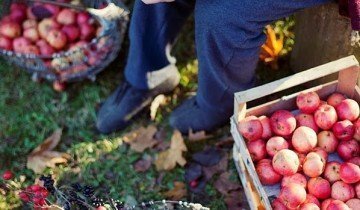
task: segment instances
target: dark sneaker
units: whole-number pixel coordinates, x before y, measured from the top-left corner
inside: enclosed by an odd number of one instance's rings
[[[98,112],[96,126],[99,132],[107,134],[118,130],[122,130],[130,124],[132,119],[142,110],[151,103],[154,97],[159,94],[171,92],[178,84],[181,77],[174,65],[170,65],[158,71],[152,72],[147,75],[148,79],[148,84],[151,89],[149,90],[143,90],[135,88],[127,82],[125,82],[118,87],[115,91],[102,105]]]
[[[227,113],[210,111],[203,108],[199,106],[199,105],[196,101],[196,97],[192,97],[186,101],[182,104],[174,111],[172,113],[170,117],[170,125],[184,134],[188,134],[190,129],[195,132],[200,131],[205,131],[209,132],[214,130],[228,123],[230,118],[232,114],[232,110]]]

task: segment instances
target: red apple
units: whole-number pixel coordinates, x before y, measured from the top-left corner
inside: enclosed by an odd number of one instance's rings
[[[360,157],[354,157],[350,159],[347,161],[350,163],[352,163],[360,167]]]
[[[355,198],[348,200],[346,203],[346,204],[349,208],[354,210],[356,209],[360,209],[360,199]]]
[[[238,129],[242,136],[244,136],[247,140],[251,141],[256,140],[261,138],[263,130],[262,125],[259,119],[254,116],[249,116],[243,119],[244,120],[239,121],[238,125]]]
[[[89,21],[91,17],[89,14],[90,13],[84,12],[80,12],[79,14],[78,12],[77,19],[77,23],[78,25],[87,24],[85,23],[89,24]]]
[[[288,149],[283,149],[276,153],[274,157],[273,156],[272,165],[273,167],[276,172],[282,175],[289,176],[295,174],[298,170],[300,164],[299,159],[296,153]]]
[[[49,18],[44,18],[38,25],[38,31],[41,38],[46,39],[48,36],[51,30],[55,29],[59,29],[60,28],[60,24],[59,24],[55,21],[54,20]]]
[[[325,163],[322,160],[321,156],[314,152],[311,152],[307,154],[307,155],[303,165],[303,170],[304,174],[310,177],[315,177],[320,176],[323,172],[325,167]]]
[[[327,208],[331,202],[335,200],[336,199],[330,198],[329,198],[325,200],[321,203],[321,210],[327,210]]]
[[[26,19],[28,20],[25,20],[22,24],[23,29],[25,30],[31,28],[37,28],[38,26],[38,24],[36,20],[30,19]]]
[[[354,138],[355,139],[358,141],[360,141],[360,117],[359,119],[355,121],[354,126],[355,127]]]
[[[303,204],[309,203],[313,203],[317,205],[319,208],[321,205],[318,199],[314,196],[310,194],[307,194],[305,202]]]
[[[341,101],[336,108],[337,114],[340,120],[348,120],[352,121],[356,120],[359,116],[360,111],[359,109],[359,105],[355,100],[351,99],[346,99],[342,101]]]
[[[27,46],[31,45],[31,42],[27,39],[23,37],[18,37],[20,38],[15,38],[13,41],[13,47],[14,51],[18,53],[22,53]]]
[[[21,23],[26,19],[26,10],[16,9],[15,9],[10,12],[10,16],[11,20],[20,24]]]
[[[33,42],[35,42],[39,39],[39,35],[37,29],[35,28],[31,28],[24,30],[23,35],[23,36]]]
[[[74,25],[67,25],[63,26],[62,30],[66,35],[69,41],[72,42],[73,42],[78,39],[80,35],[80,31],[78,27]]]
[[[307,153],[314,149],[317,143],[317,136],[315,132],[315,131],[308,127],[302,126],[301,126],[295,130],[292,137],[292,144],[296,151],[300,152],[301,153]]]
[[[339,121],[335,123],[332,129],[333,132],[336,138],[340,140],[344,140],[344,141],[352,139],[355,131],[355,127],[353,125],[351,121],[347,120],[342,120],[344,121]]]
[[[300,206],[300,210],[320,210],[319,206],[315,205],[317,204],[311,203],[305,203],[307,204],[303,204]]]
[[[257,139],[259,140],[250,141],[247,143],[247,147],[248,149],[250,154],[253,161],[256,162],[260,160],[265,158],[267,154],[266,151],[265,141],[261,139]]]
[[[282,137],[278,136],[274,136],[269,139],[266,144],[266,150],[269,155],[269,156],[273,157],[277,152],[283,149],[288,149],[289,147],[289,145],[287,141]]]
[[[80,39],[83,40],[89,41],[93,38],[95,37],[95,33],[96,31],[94,27],[92,25],[84,23],[85,24],[80,25]]]
[[[360,181],[360,167],[352,163],[345,162],[341,164],[340,169],[340,176],[341,180],[345,182],[345,183],[352,184],[357,182]]]
[[[19,10],[26,12],[27,6],[25,4],[21,3],[20,3],[15,2],[14,4],[13,2],[10,6],[10,11]]]
[[[40,53],[41,55],[50,56],[54,53],[55,53],[55,50],[44,40],[38,40],[36,44],[39,48],[40,49]]]
[[[9,51],[13,49],[13,47],[12,40],[6,37],[2,36],[0,36],[0,49],[9,50]]]
[[[350,210],[350,208],[343,202],[339,200],[334,200],[330,202],[326,210]]]
[[[270,119],[270,124],[273,132],[278,135],[283,136],[283,137],[289,135],[295,130],[296,126],[296,120],[292,113],[286,110],[279,110],[272,114],[272,115]]]
[[[313,152],[317,153],[321,158],[324,163],[326,163],[328,159],[328,155],[326,151],[323,149],[319,147],[315,147],[317,148],[314,148]]]
[[[300,185],[291,183],[292,184],[287,185],[281,189],[279,196],[279,198],[284,205],[288,208],[290,209],[294,209],[298,207],[303,203],[305,202],[306,198],[306,193],[305,189],[301,186]]]
[[[256,166],[256,171],[262,184],[267,185],[272,185],[278,183],[282,178],[283,177],[274,170],[270,159],[263,159],[258,162]]]
[[[331,193],[331,188],[330,184],[327,180],[320,177],[315,177],[317,178],[310,178],[307,185],[309,193],[315,196],[316,198],[321,199],[326,199],[330,197]]]
[[[335,161],[330,161],[332,162],[328,162],[326,165],[324,173],[324,178],[325,178],[331,183],[333,183],[337,181],[341,180],[340,177],[340,163]]]
[[[278,198],[274,200],[271,205],[273,209],[274,210],[287,210],[287,207],[281,202],[279,198]]]
[[[320,210],[319,206],[315,205],[317,204],[311,203],[305,203],[307,204],[303,204],[300,206],[300,210]]]
[[[346,97],[342,94],[338,93],[334,93],[330,95],[327,100],[327,103],[332,106],[335,107],[342,101],[346,99]]]
[[[349,184],[344,183],[346,182],[341,181],[337,181],[332,185],[331,192],[331,197],[337,200],[340,200],[344,202],[352,198],[354,198],[355,194],[354,188]]]
[[[0,35],[2,35],[9,38],[15,38],[20,36],[21,34],[21,28],[19,24],[15,22],[6,22],[5,24],[4,22],[0,28]]]
[[[360,183],[359,183],[355,184],[354,188],[355,186],[356,197],[359,198],[360,198]]]
[[[281,183],[281,188],[282,188],[287,185],[291,183],[293,183],[298,184],[306,189],[307,183],[306,177],[303,175],[299,173],[295,173],[295,174],[288,176],[284,176]]]
[[[49,33],[46,40],[51,46],[57,50],[61,50],[62,49],[66,46],[67,42],[67,38],[65,34],[61,31],[57,29],[52,29]]]
[[[270,119],[266,116],[263,115],[258,118],[260,121],[262,125],[263,129],[262,135],[261,138],[265,140],[269,139],[272,135],[272,133],[270,123]]]
[[[360,150],[358,142],[356,140],[352,139],[353,140],[345,141],[341,141],[338,146],[337,148],[337,152],[340,157],[345,161],[346,161],[352,158],[353,157],[358,157],[360,154]]]
[[[53,17],[57,16],[59,14],[60,10],[61,9],[57,6],[53,4],[44,4],[44,6],[48,11],[52,13]]]
[[[64,25],[71,25],[76,23],[76,16],[77,16],[76,12],[70,9],[64,9],[60,11],[57,16],[56,19],[57,22]]]
[[[335,152],[338,145],[338,141],[336,137],[335,136],[332,131],[321,131],[317,136],[318,142],[318,146],[324,149],[326,152],[331,153]]]
[[[320,105],[314,114],[315,124],[316,122],[317,126],[324,130],[328,130],[332,128],[332,126],[336,123],[337,119],[337,114],[335,108],[329,105],[325,104],[324,105]]]
[[[297,123],[298,127],[303,126],[309,127],[317,133],[318,133],[318,127],[315,122],[313,115],[309,114],[299,113],[301,114],[299,114],[295,116]]]
[[[297,106],[301,112],[309,114],[313,113],[318,107],[320,104],[320,99],[317,93],[315,92],[308,92],[306,93],[301,93],[297,96],[296,101]]]

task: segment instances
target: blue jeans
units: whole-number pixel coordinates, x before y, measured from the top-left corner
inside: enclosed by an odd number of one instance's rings
[[[125,71],[125,76],[128,82],[139,89],[147,89],[146,73],[163,68],[170,63],[165,54],[165,46],[174,41],[187,17],[194,11],[195,15],[195,39],[199,66],[198,81],[198,89],[196,97],[197,102],[200,106],[210,111],[222,111],[227,114],[233,110],[233,93],[250,88],[254,85],[255,73],[260,48],[267,36],[263,33],[264,26],[278,19],[288,16],[301,9],[328,2],[331,0],[195,0],[176,0],[175,2],[146,5],[140,0],[136,0],[133,11],[130,28],[130,45],[129,54]]]

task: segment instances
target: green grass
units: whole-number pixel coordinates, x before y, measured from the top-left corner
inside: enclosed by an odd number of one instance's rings
[[[29,153],[57,128],[63,128],[63,138],[56,150],[67,152],[71,155],[72,159],[68,165],[60,165],[54,169],[47,169],[46,173],[54,174],[60,185],[75,181],[93,185],[111,197],[129,201],[134,199],[138,202],[151,200],[164,199],[162,192],[171,189],[174,181],[183,181],[184,169],[179,167],[169,172],[163,173],[164,177],[160,183],[155,183],[160,174],[153,165],[146,173],[137,173],[133,168],[133,163],[146,154],[154,156],[155,152],[147,149],[143,154],[135,153],[122,143],[122,135],[132,129],[143,125],[156,124],[158,128],[164,128],[167,132],[167,140],[170,140],[172,130],[169,126],[167,120],[170,112],[186,98],[196,92],[197,86],[197,62],[195,54],[193,22],[191,18],[185,26],[174,49],[174,53],[178,60],[178,66],[181,73],[181,85],[169,96],[171,100],[167,106],[160,108],[155,122],[150,121],[148,111],[145,111],[135,123],[123,132],[119,132],[109,135],[100,135],[95,131],[94,124],[96,117],[96,108],[122,80],[122,71],[128,45],[128,40],[126,40],[122,51],[118,59],[99,75],[96,82],[86,81],[69,85],[65,92],[56,93],[48,82],[37,83],[31,82],[31,76],[24,71],[6,63],[2,58],[0,62],[0,172],[9,169],[15,172],[17,177],[17,183],[25,185],[33,183],[37,176],[30,170],[26,168],[26,160]],[[200,201],[203,205],[216,209],[226,209],[223,198],[209,183],[206,192],[200,195],[189,194],[187,201]],[[14,192],[2,191],[0,182],[0,209],[6,209],[21,208],[21,203],[14,194]],[[266,67],[261,66],[259,70],[259,79],[264,81],[273,80],[288,73],[287,68],[274,75]],[[205,144],[188,144],[190,153],[202,149]],[[217,138],[230,133],[228,126],[214,133]],[[236,175],[234,166],[230,160],[230,170]],[[285,27],[292,20],[286,20]],[[208,144],[216,142],[215,138]],[[284,27],[284,24],[280,23],[280,27]]]

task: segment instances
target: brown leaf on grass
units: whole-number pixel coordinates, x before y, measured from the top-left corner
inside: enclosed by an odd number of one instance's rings
[[[206,135],[205,131],[203,131],[193,132],[192,129],[190,129],[188,135],[189,141],[197,141],[204,140],[214,137],[211,135]]]
[[[283,48],[284,39],[282,34],[281,34],[279,39],[277,39],[275,32],[272,27],[269,24],[266,28],[267,39],[265,43],[265,44],[262,45],[259,58],[264,61],[266,64],[270,64],[273,69],[278,69],[278,66],[277,61],[281,51]]]
[[[174,188],[164,193],[164,196],[172,200],[179,200],[183,198],[187,195],[187,192],[185,183],[177,181],[175,181],[174,184]]]
[[[243,191],[237,190],[239,191],[234,191],[227,195],[224,200],[229,210],[230,209],[245,209],[247,200],[246,199]]]
[[[151,125],[146,128],[145,127],[141,127],[137,129],[132,131],[124,136],[123,139],[125,143],[129,144],[131,149],[137,152],[143,152],[146,148],[151,148],[158,143],[157,142],[154,138],[155,133],[157,132],[157,128],[153,125]]]
[[[233,181],[229,180],[230,176],[230,173],[229,172],[225,172],[221,174],[218,179],[214,184],[214,186],[221,194],[226,195],[232,191],[233,191],[237,190],[241,188],[240,184],[232,182]]]
[[[31,169],[36,173],[42,173],[45,168],[48,167],[53,168],[58,164],[63,163],[67,163],[67,162],[70,157],[68,154],[54,151],[53,150],[58,144],[60,141],[62,133],[62,129],[58,129],[40,145],[36,148],[28,155],[27,162],[27,168]]]
[[[206,180],[208,180],[210,179],[216,174],[225,172],[228,168],[228,155],[229,154],[225,153],[222,158],[219,162],[219,163],[213,166],[207,167],[203,167],[203,172],[205,176]]]
[[[134,165],[134,167],[135,171],[140,172],[144,172],[148,170],[151,166],[152,162],[152,160],[151,156],[146,156],[148,157],[145,157],[137,161]]]
[[[161,94],[157,96],[156,96],[152,102],[150,108],[150,114],[151,120],[154,120],[156,116],[157,111],[161,105],[167,104],[166,103],[166,99],[165,95]]]
[[[160,153],[159,154],[155,162],[156,168],[159,171],[166,170],[170,170],[174,168],[175,168],[176,164],[180,164],[178,165],[183,166],[186,164],[186,160],[183,156],[183,152],[187,151],[187,148],[180,132],[176,130],[176,132],[175,130],[171,139],[171,144],[169,149],[164,151]]]

